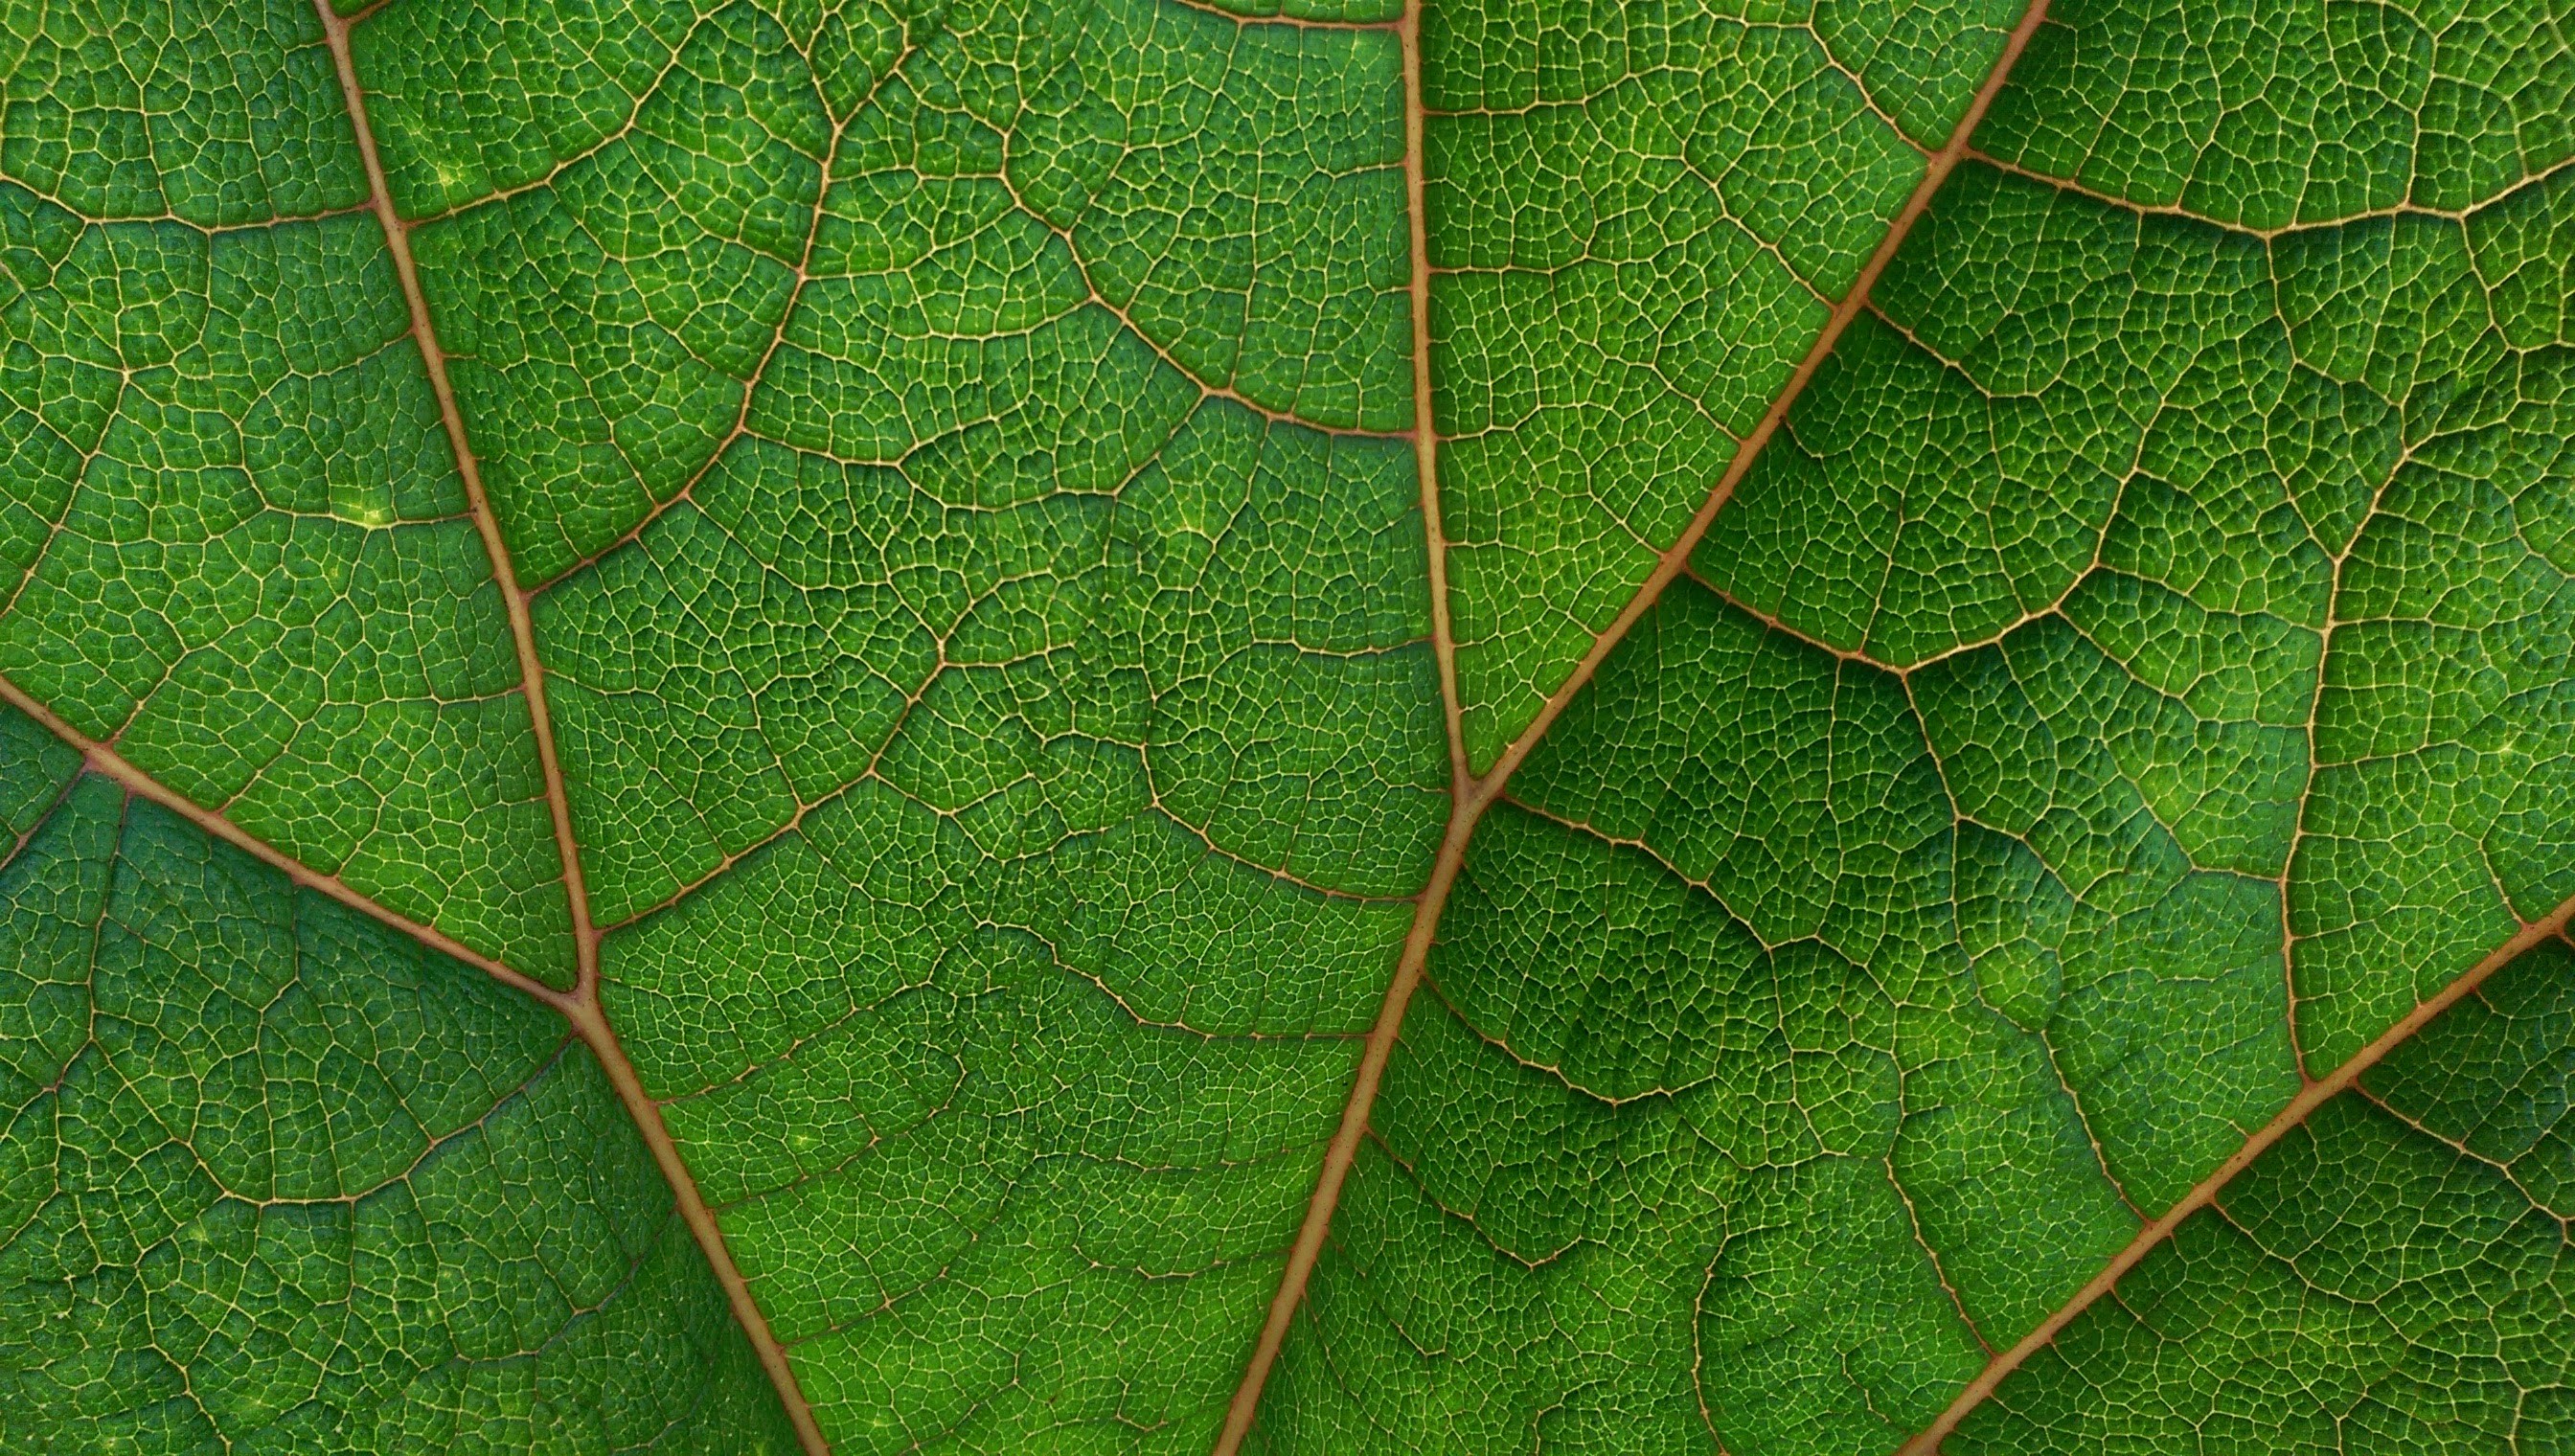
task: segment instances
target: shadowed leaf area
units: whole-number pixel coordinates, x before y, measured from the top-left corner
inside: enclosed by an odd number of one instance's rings
[[[0,710],[0,825],[15,847],[0,875],[0,1448],[13,1452],[618,1450],[760,1452],[789,1450],[774,1397],[637,1134],[587,1052],[554,1013],[332,901],[96,774],[13,710]]]
[[[0,7],[0,1451],[1888,1453],[2575,1451],[2575,19],[2547,1],[2054,0],[73,0]]]

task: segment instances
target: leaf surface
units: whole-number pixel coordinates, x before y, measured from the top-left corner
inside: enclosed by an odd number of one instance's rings
[[[2574,63],[2542,9],[1930,0],[1891,6],[1036,0],[398,0],[346,15],[288,0],[81,5],[0,26],[0,784],[7,797],[11,1098],[0,1366],[39,1450],[103,1422],[142,1448],[1201,1450],[2072,1450],[2113,1440],[2413,1441],[2442,1408],[2480,1440],[2545,1444],[2570,1335],[2558,1269],[2566,905],[2575,899]]]
[[[1379,1429],[1409,1448],[1484,1450],[1536,1440],[1607,1449],[1889,1450],[1933,1423],[1981,1369],[2035,1331],[2300,1094],[2568,898],[2571,669],[2562,266],[2567,155],[2562,106],[2499,149],[2481,129],[2554,93],[2490,63],[2528,67],[2547,46],[2416,45],[2411,73],[2320,82],[2293,58],[2331,53],[2338,16],[2268,15],[2298,114],[2264,119],[2167,105],[2162,80],[2243,64],[2247,52],[2204,42],[2157,69],[2132,60],[2149,23],[2113,9],[2065,7],[2041,30],[1952,176],[1673,585],[1537,745],[1475,835],[1266,1416],[1279,1449],[1338,1448]],[[2055,1398],[2115,1424],[2128,1393],[2067,1353]],[[2018,1438],[2029,1449],[2086,1449],[2069,1417]],[[2455,106],[2416,126],[2408,97]]]
[[[2568,1018],[2575,958],[2558,938],[2516,960],[2285,1137],[2122,1282],[2118,1299],[2093,1305],[1969,1416],[1945,1449],[1984,1452],[2096,1449],[2106,1441],[2235,1440],[2277,1451],[2546,1449],[2567,1439],[2575,1283],[2566,1248]]]
[[[9,1027],[0,1142],[0,1445],[14,1451],[407,1450],[439,1449],[780,1451],[792,1440],[772,1392],[637,1131],[588,1052],[553,1011],[309,888],[83,764],[23,714],[0,708],[0,812],[13,848],[0,876],[0,1012]]]

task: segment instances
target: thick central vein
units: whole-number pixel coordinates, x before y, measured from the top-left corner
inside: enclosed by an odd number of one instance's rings
[[[1948,176],[1967,154],[1970,137],[2047,13],[2048,0],[2031,0],[1942,149],[1928,157],[1924,174],[1785,385],[1769,404],[1683,532],[1530,723],[1481,777],[1470,776],[1464,758],[1447,608],[1443,540],[1437,507],[1429,345],[1419,30],[1421,0],[1408,0],[1399,28],[1403,59],[1407,197],[1412,255],[1413,371],[1416,402],[1415,447],[1422,485],[1437,653],[1456,784],[1448,824],[1310,1199],[1262,1331],[1215,1449],[1217,1456],[1235,1456],[1254,1421],[1261,1396],[1325,1239],[1340,1193],[1367,1130],[1369,1114],[1474,827],[1516,769],[1610,654],[1685,568],[1690,555],[1850,324],[1867,306],[1869,293]]]
[[[576,949],[577,980],[571,993],[544,992],[542,998],[565,1015],[593,1053],[634,1120],[674,1193],[676,1206],[698,1242],[781,1399],[785,1412],[809,1456],[828,1456],[828,1448],[777,1339],[771,1331],[660,1113],[603,1012],[599,986],[599,934],[594,927],[545,694],[545,674],[537,651],[528,594],[519,585],[506,544],[485,490],[416,271],[406,224],[394,207],[352,58],[349,22],[335,13],[329,0],[314,0],[329,45],[373,199],[452,452],[507,612],[562,867]]]
[[[409,242],[409,228],[395,209],[356,74],[349,45],[350,23],[336,15],[327,0],[315,0],[326,33],[376,211],[411,319],[411,333],[421,354],[457,469],[507,611],[568,895],[575,939],[578,974],[576,993],[595,997],[597,946],[544,692],[544,674],[536,652],[528,598],[518,585],[512,562],[487,496],[419,281]]]

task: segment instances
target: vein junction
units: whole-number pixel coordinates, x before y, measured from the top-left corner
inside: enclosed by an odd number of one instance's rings
[[[1549,1443],[1773,1450],[1892,1448],[1931,1424],[1995,1353],[2037,1327],[2296,1095],[2490,956],[2558,923],[2569,896],[2565,754],[2570,697],[2559,393],[2561,281],[2531,238],[2566,205],[2552,153],[2466,189],[2445,171],[2247,197],[2212,222],[2132,181],[2133,207],[2026,176],[2027,157],[2102,176],[2007,87],[1978,142],[2012,163],[1962,166],[1668,590],[1530,752],[1471,843],[1319,1265],[1265,1401],[1262,1430],[1276,1448],[1328,1447],[1374,1429],[1484,1450],[1538,1411]],[[2071,1429],[2134,1429],[2067,1354],[2038,1427],[1963,1426],[1958,1436],[2045,1449]],[[2505,1390],[2547,1385],[2544,1361]]]
[[[840,1444],[1206,1443],[1218,1429],[1467,771],[1549,724],[1465,854],[1412,1008],[1259,1431],[1271,1446],[1574,1444],[1891,1447],[2305,1085],[2566,896],[2567,631],[2560,155],[2416,138],[2385,177],[2329,145],[2389,116],[2347,84],[2272,141],[2160,95],[2062,63],[2004,95],[1976,144],[1675,581],[1557,719],[1547,704],[1685,535],[1973,93],[2014,15],[1991,6],[1751,24],[1720,15],[1441,13],[1402,106],[1403,16],[1384,5],[1300,6],[1286,25],[1145,0],[1083,6],[472,8],[399,0],[350,32],[385,178],[517,598],[492,569],[351,136],[251,126],[251,94],[343,118],[318,21],[208,40],[241,63],[181,123],[89,106],[132,150],[35,145],[0,157],[10,483],[0,675],[84,737],[372,905],[606,1008],[641,1104]],[[9,82],[52,86],[80,49],[48,37]],[[520,646],[533,643],[560,764],[542,752]],[[2390,1090],[2389,1115],[2486,1148]],[[189,1397],[223,1431],[279,1418]],[[208,1207],[267,1217],[227,1173]],[[1430,544],[1415,451],[1438,453]],[[568,891],[550,789],[581,848]],[[2500,94],[2443,50],[2441,84]]]

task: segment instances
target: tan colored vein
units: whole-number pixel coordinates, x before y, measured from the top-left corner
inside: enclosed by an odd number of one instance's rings
[[[351,22],[336,16],[329,0],[315,0],[376,208],[448,439],[510,621],[564,878],[576,947],[577,979],[570,994],[547,991],[541,997],[563,1014],[588,1044],[655,1157],[687,1222],[779,1395],[786,1413],[808,1456],[828,1456],[829,1450],[782,1349],[752,1295],[656,1104],[648,1094],[601,1007],[598,934],[594,927],[545,695],[545,674],[536,650],[528,594],[522,591],[485,490],[416,272],[406,224],[394,207],[350,50]]]
[[[483,484],[418,279],[409,243],[409,228],[395,210],[354,69],[349,44],[350,25],[334,15],[327,0],[315,0],[327,36],[382,230],[410,314],[412,334],[422,355],[476,527],[482,538],[510,620],[571,908],[581,986],[596,980],[596,944],[588,919],[588,905],[544,694],[544,675],[536,655],[527,597],[517,585],[512,564]]]
[[[2543,940],[2564,934],[2575,913],[2575,898],[2568,899],[2541,919],[2523,924],[2521,929],[2323,1078],[2308,1080],[2285,1107],[2158,1219],[2144,1229],[2056,1311],[2014,1345],[1993,1358],[1936,1419],[1903,1445],[1898,1456],[1931,1456],[1965,1416],[1983,1402],[2005,1378],[2101,1296],[2194,1213],[2211,1203],[2223,1186],[2325,1102],[2350,1087],[2360,1075],[2506,965]]]
[[[1606,630],[1598,635],[1577,666],[1479,782],[1498,786],[1529,753],[1602,663],[1673,580],[1683,572],[1693,551],[1850,324],[1866,307],[1873,286],[1967,150],[1967,141],[2045,16],[2050,0],[2032,0],[1985,80],[1941,151],[1931,157],[1923,176],[1818,337],[1745,440],[1715,487],[1674,544],[1661,553],[1655,568]]]
[[[1169,0],[1178,8],[1205,14],[1245,26],[1278,25],[1306,29],[1352,31],[1400,29],[1400,21],[1367,21],[1297,16],[1281,13],[1265,15],[1238,12],[1207,0]]]
[[[1216,1456],[1235,1456],[1258,1413],[1260,1398],[1319,1253],[1342,1187],[1367,1129],[1368,1114],[1424,962],[1440,909],[1462,863],[1465,842],[1485,802],[1465,752],[1446,588],[1445,549],[1436,474],[1436,449],[1429,349],[1429,264],[1426,245],[1424,139],[1419,0],[1407,0],[1397,27],[1401,61],[1405,137],[1403,163],[1408,231],[1415,461],[1425,529],[1434,646],[1451,767],[1452,811],[1377,1017],[1369,1032],[1339,1124],[1326,1149],[1309,1205],[1215,1448]]]
[[[1451,766],[1452,805],[1468,798],[1474,777],[1463,739],[1462,709],[1456,685],[1455,642],[1449,609],[1445,555],[1447,547],[1436,475],[1437,445],[1430,350],[1430,268],[1426,231],[1424,135],[1426,113],[1422,104],[1418,0],[1408,0],[1398,27],[1404,95],[1404,174],[1410,267],[1408,287],[1411,318],[1411,376],[1414,401],[1413,443],[1419,496],[1427,548],[1427,575],[1435,659]]]
[[[83,752],[90,768],[116,781],[132,794],[149,799],[177,813],[208,832],[289,875],[293,881],[319,891],[447,955],[473,965],[518,990],[559,1008],[565,995],[498,960],[474,950],[441,931],[392,910],[337,877],[316,871],[253,836],[218,811],[208,809],[163,783],[118,753],[111,745],[85,735],[13,682],[0,677],[0,700],[25,713],[57,737]]]
[[[1406,143],[1404,165],[1411,239],[1416,448],[1429,539],[1435,639],[1456,783],[1449,822],[1363,1054],[1276,1295],[1214,1450],[1217,1456],[1235,1456],[1252,1426],[1262,1394],[1328,1233],[1338,1199],[1367,1130],[1368,1116],[1474,826],[1545,732],[1674,578],[1848,326],[1866,306],[1871,289],[1968,148],[1968,140],[2046,15],[2049,0],[2031,0],[1965,111],[1818,336],[1681,535],[1528,726],[1480,778],[1469,774],[1462,748],[1436,492],[1427,313],[1429,270],[1424,240],[1420,0],[1408,0],[1398,31],[1402,47]]]

